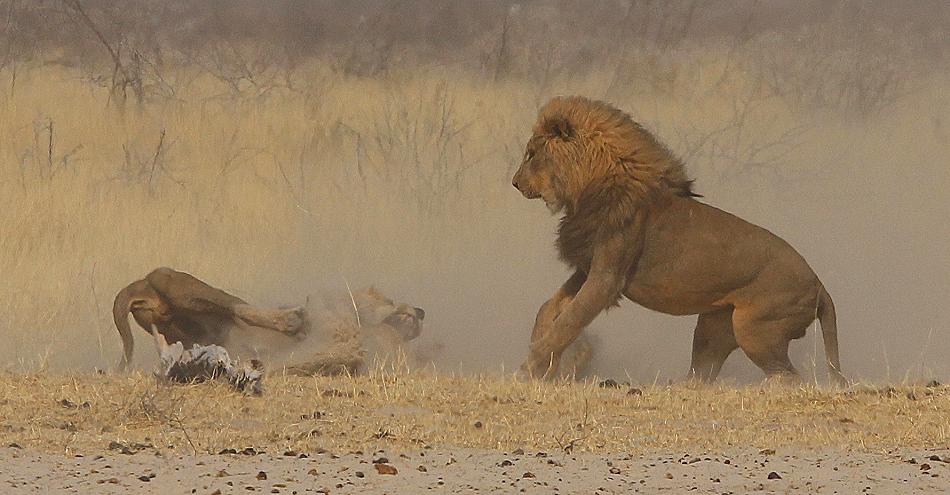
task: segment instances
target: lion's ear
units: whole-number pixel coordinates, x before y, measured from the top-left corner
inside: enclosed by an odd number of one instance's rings
[[[566,117],[551,117],[546,123],[545,133],[553,137],[568,140],[574,137],[575,133],[574,127]]]

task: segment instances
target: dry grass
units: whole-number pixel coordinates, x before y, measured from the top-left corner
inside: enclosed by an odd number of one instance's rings
[[[117,290],[161,264],[185,270],[250,301],[266,305],[298,304],[326,289],[342,293],[344,276],[356,287],[377,283],[390,294],[426,308],[434,331],[447,344],[442,366],[476,371],[520,364],[535,309],[566,276],[550,245],[554,221],[539,205],[526,202],[509,185],[539,103],[556,94],[583,94],[608,100],[633,114],[685,158],[708,201],[775,230],[804,254],[837,299],[845,370],[872,378],[899,377],[912,368],[946,374],[943,304],[947,298],[946,276],[932,266],[946,266],[947,172],[947,74],[942,65],[923,75],[907,71],[900,51],[883,53],[842,28],[860,29],[848,22],[818,26],[834,36],[774,36],[768,33],[713,42],[705,38],[666,47],[580,52],[584,65],[554,49],[540,59],[534,46],[523,45],[509,62],[521,65],[508,77],[493,77],[467,64],[388,60],[389,69],[363,77],[315,54],[289,65],[249,41],[247,48],[268,65],[230,80],[204,58],[170,57],[159,67],[167,91],[150,91],[141,104],[117,102],[105,83],[112,66],[67,61],[53,54],[13,66],[0,64],[0,358],[0,369],[73,371],[111,368],[121,352],[108,309]],[[686,365],[688,349],[672,350],[669,337],[645,314],[621,320],[597,319],[612,355],[612,374],[628,371],[636,378],[677,376]],[[587,36],[562,38],[554,30],[539,41],[556,39],[573,53],[588,46]],[[917,39],[881,32],[879,43],[898,48]],[[573,34],[577,23],[554,9],[546,12]],[[688,347],[687,324],[677,323],[679,342]],[[516,23],[513,34],[533,43],[530,33]],[[616,337],[629,328],[644,329],[628,341]],[[880,85],[880,91],[861,91],[854,81]],[[606,30],[599,35],[613,44],[616,36]],[[478,314],[490,306],[491,322]]]
[[[523,448],[604,452],[639,452],[655,449],[691,451],[723,449],[734,446],[761,448],[822,446],[878,452],[899,447],[927,448],[946,445],[950,438],[945,412],[950,406],[950,386],[861,389],[842,391],[814,388],[655,386],[643,388],[640,395],[590,384],[551,384],[514,381],[503,377],[410,374],[379,374],[356,378],[326,378],[270,377],[262,398],[245,397],[213,383],[184,386],[161,386],[150,375],[46,374],[0,374],[0,386],[5,392],[0,402],[0,442],[53,452],[90,453],[106,451],[111,442],[148,450],[216,453],[227,448],[284,452],[349,451],[359,449],[459,446],[504,449]]]

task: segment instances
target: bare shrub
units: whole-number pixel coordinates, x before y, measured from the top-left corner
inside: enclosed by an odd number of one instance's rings
[[[143,184],[149,194],[154,194],[159,188],[160,183],[165,179],[183,188],[185,184],[172,173],[166,164],[166,156],[174,143],[166,139],[166,129],[161,129],[155,145],[151,150],[144,151],[135,143],[126,142],[122,146],[124,161],[116,178],[128,184]]]
[[[276,45],[239,43],[230,41],[217,41],[189,55],[189,59],[202,68],[203,71],[225,85],[227,92],[216,97],[224,96],[231,99],[248,99],[263,100],[279,89],[291,90],[295,88],[294,75],[297,63],[289,56],[287,51]]]
[[[771,92],[786,100],[793,106],[805,109],[831,111],[859,118],[872,117],[891,107],[910,90],[909,85],[911,68],[908,62],[912,59],[906,48],[894,42],[905,37],[894,34],[854,29],[849,21],[834,19],[832,30],[825,26],[808,26],[790,35],[765,37],[758,41],[756,67],[763,75],[763,81]],[[796,49],[787,49],[790,44]]]
[[[456,114],[454,97],[450,94],[446,81],[439,81],[429,90],[425,90],[413,95],[393,91],[387,99],[375,123],[368,147],[372,160],[370,169],[382,183],[394,184],[399,192],[415,200],[420,211],[429,214],[438,214],[451,196],[461,189],[466,173],[474,164],[473,157],[465,152],[465,133],[470,123],[461,122]]]
[[[168,84],[162,76],[161,66],[162,60],[162,45],[148,35],[151,31],[135,29],[135,24],[139,24],[147,19],[148,12],[142,12],[142,17],[133,18],[133,25],[123,25],[129,18],[120,19],[106,11],[99,13],[106,20],[97,20],[80,0],[62,0],[67,17],[75,24],[83,27],[93,34],[100,47],[108,53],[111,64],[109,72],[100,71],[93,65],[85,68],[91,81],[108,87],[111,103],[114,99],[120,109],[124,109],[131,94],[140,109],[148,95],[174,96],[175,88]],[[117,27],[111,35],[102,26],[110,22]]]

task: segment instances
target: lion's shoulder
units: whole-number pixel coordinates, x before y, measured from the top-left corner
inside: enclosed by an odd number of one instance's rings
[[[637,213],[644,207],[645,196],[640,189],[641,185],[630,177],[619,175],[602,178],[591,182],[580,196],[574,208],[561,219],[558,231],[557,245],[561,259],[574,267],[583,268],[589,265],[593,248],[606,236],[610,236],[628,227],[635,221]]]

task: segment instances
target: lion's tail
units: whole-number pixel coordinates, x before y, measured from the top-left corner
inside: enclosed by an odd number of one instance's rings
[[[114,302],[113,311],[114,322],[121,338],[123,347],[123,354],[118,364],[118,370],[124,370],[130,365],[134,348],[134,341],[128,319],[128,315],[131,309],[130,287],[125,287],[117,294]]]
[[[831,297],[824,287],[820,286],[818,297],[817,310],[817,316],[821,326],[823,341],[830,377],[833,382],[839,385],[847,384],[847,381],[841,372],[837,331],[835,306]]]

